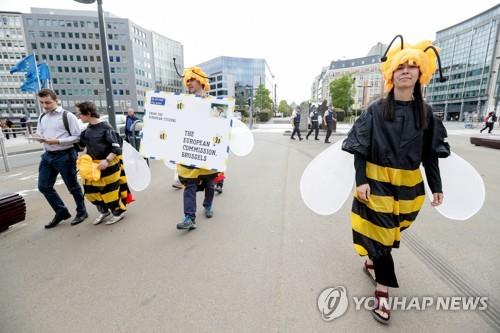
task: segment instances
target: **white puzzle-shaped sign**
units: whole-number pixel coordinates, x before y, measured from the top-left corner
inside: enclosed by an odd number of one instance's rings
[[[229,143],[234,107],[234,99],[230,98],[200,97],[193,95],[150,91],[146,95],[143,135],[141,146],[141,154],[145,157],[157,159],[210,170],[225,171],[229,152]]]

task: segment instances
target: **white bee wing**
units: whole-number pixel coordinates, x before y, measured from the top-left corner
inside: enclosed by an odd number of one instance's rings
[[[480,210],[484,203],[486,194],[483,179],[474,167],[468,162],[455,153],[452,152],[450,156],[439,160],[439,165],[444,196],[442,205],[436,207],[436,210],[445,217],[454,220],[466,220],[472,217]],[[433,195],[425,180],[427,194],[430,200],[433,201]],[[422,173],[425,178],[425,172]]]
[[[229,143],[229,146],[232,153],[240,157],[248,155],[252,150],[254,146],[254,138],[252,133],[246,125],[236,118],[232,118],[233,124],[231,131],[231,135]]]
[[[309,163],[302,175],[300,183],[300,189],[303,201],[309,209],[320,215],[329,215],[338,211],[352,193],[355,175],[353,155],[346,152],[342,151],[342,141],[339,141],[327,149],[322,152]]]
[[[141,191],[147,188],[151,180],[151,173],[149,167],[146,162],[132,146],[124,140],[123,145],[123,159],[125,171],[127,179],[128,186],[132,189],[136,191]]]

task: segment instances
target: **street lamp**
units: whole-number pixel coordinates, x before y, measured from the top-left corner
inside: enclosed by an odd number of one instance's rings
[[[116,123],[114,107],[111,85],[110,71],[109,66],[108,50],[106,40],[106,34],[104,22],[104,18],[102,8],[102,0],[97,0],[99,25],[100,29],[100,38],[102,54],[104,77],[106,92],[106,100],[107,106],[108,120],[113,129],[117,130]],[[93,4],[96,0],[74,0],[74,1],[85,4]]]

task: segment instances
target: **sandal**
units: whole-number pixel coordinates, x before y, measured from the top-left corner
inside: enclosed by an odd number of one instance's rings
[[[368,264],[366,260],[365,260],[364,264],[363,271],[369,276],[370,280],[375,287],[376,285],[376,281],[373,276],[370,272],[369,270],[374,270],[374,268],[373,264]]]
[[[388,292],[384,292],[376,290],[375,291],[375,298],[376,300],[375,307],[372,311],[372,314],[375,320],[385,325],[389,324],[390,320],[390,311],[385,305],[381,305],[380,298],[389,298],[389,296]],[[377,310],[381,311],[387,314],[387,318],[379,314],[379,313],[375,311]]]

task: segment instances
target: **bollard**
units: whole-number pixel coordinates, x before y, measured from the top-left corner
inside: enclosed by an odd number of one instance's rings
[[[0,151],[1,151],[4,163],[5,171],[8,172],[10,171],[10,166],[9,164],[7,152],[5,146],[5,138],[2,129],[0,129]]]
[[[130,143],[138,152],[140,149],[140,143],[141,139],[139,134],[142,129],[143,123],[141,120],[137,120],[132,123],[130,130],[132,134],[130,139]]]

